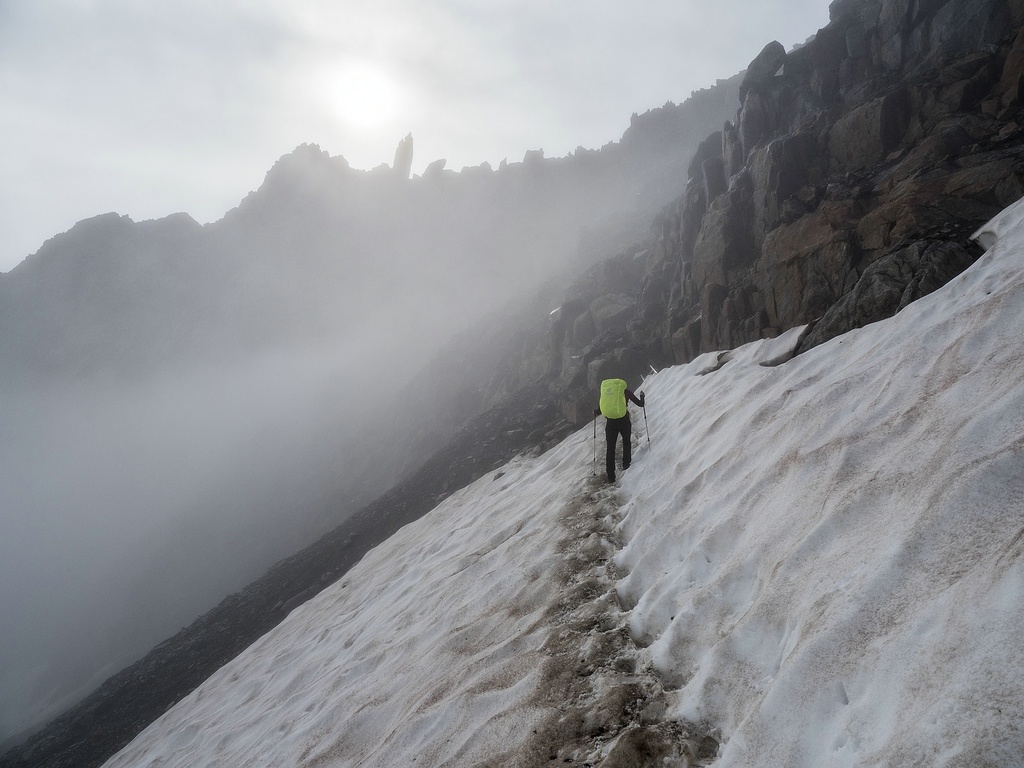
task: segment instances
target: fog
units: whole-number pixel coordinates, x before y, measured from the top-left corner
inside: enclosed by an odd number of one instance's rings
[[[669,108],[632,125],[631,142],[552,161],[535,156],[525,162],[407,178],[387,168],[365,173],[313,146],[303,146],[278,161],[261,187],[219,221],[202,227],[185,214],[141,223],[112,213],[79,223],[0,279],[0,508],[3,530],[0,551],[0,739],[8,738],[55,714],[273,564],[326,532],[427,458],[411,435],[449,432],[459,424],[461,388],[488,377],[465,359],[440,382],[416,378],[452,337],[604,256],[643,234],[654,212],[681,191],[691,151],[735,106],[726,98],[697,119]]]
[[[0,501],[4,533],[0,540],[0,693],[0,734],[6,738],[58,713],[212,606],[339,523],[394,482],[401,467],[417,459],[404,453],[397,430],[384,435],[381,425],[402,426],[403,410],[397,396],[430,352],[421,344],[403,352],[395,328],[370,317],[343,336],[300,346],[226,354],[223,360],[174,365],[142,375],[105,374],[0,388]]]
[[[399,372],[382,368],[374,380],[357,381],[350,374],[353,359],[366,359],[366,350],[321,348],[264,356],[230,367],[197,369],[129,383],[89,382],[31,391],[7,390],[2,395],[0,508],[4,509],[4,536],[0,538],[0,623],[6,630],[0,653],[3,733],[7,736],[79,697],[264,570],[272,562],[297,550],[383,489],[384,476],[371,477],[359,447],[374,455],[378,447],[369,427],[377,403],[389,402]]]

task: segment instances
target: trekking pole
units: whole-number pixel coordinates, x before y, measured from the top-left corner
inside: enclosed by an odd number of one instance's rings
[[[593,445],[593,454],[592,475],[596,475],[596,454],[597,456],[596,447],[597,433],[596,429],[597,417],[595,414],[593,421],[594,428]]]
[[[644,414],[645,420],[645,431],[647,436],[647,440],[648,444],[650,443],[649,430],[645,404],[642,408]]]

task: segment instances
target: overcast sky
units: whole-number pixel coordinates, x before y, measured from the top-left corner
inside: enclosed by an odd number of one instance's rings
[[[520,160],[526,150],[542,148],[549,157],[619,139],[633,113],[686,99],[690,93],[742,70],[767,42],[776,39],[789,48],[828,23],[827,0],[381,0],[0,0],[0,271],[6,271],[79,220],[112,210],[141,221],[184,210],[201,222],[215,221],[261,183],[272,162],[307,141],[364,169],[392,162],[397,142],[411,131],[415,144],[414,174],[441,157],[452,167]]]

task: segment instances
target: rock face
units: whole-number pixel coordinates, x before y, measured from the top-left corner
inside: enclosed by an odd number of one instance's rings
[[[762,88],[769,85],[786,61],[786,52],[784,46],[777,41],[771,41],[755,58],[748,67],[740,87],[740,102],[744,104],[746,96],[752,88]]]
[[[787,54],[778,43],[771,43],[753,60],[742,83],[736,119],[702,146],[692,164],[686,193],[659,216],[649,245],[630,344],[664,363],[688,361],[702,352],[741,344],[804,323],[818,323],[803,348],[891,314],[945,282],[971,263],[977,252],[966,240],[973,229],[1024,194],[1024,132],[1021,113],[1024,70],[1024,2],[984,0],[952,0],[923,4],[900,0],[842,0],[831,4],[831,23],[804,46]],[[648,324],[664,308],[659,327]]]
[[[670,361],[684,361],[703,351],[735,345],[799,325],[819,322],[804,348],[886,316],[938,286],[969,264],[976,253],[966,242],[971,230],[1024,193],[1022,170],[1021,86],[1024,3],[964,0],[919,4],[901,0],[832,3],[830,24],[805,46],[787,54],[771,43],[755,58],[741,86],[736,123],[724,126],[721,155],[729,159],[727,188],[714,197],[707,192],[721,187],[717,169],[705,163],[691,168],[690,191],[682,205],[669,209],[644,288],[663,286],[659,301],[668,307],[664,328],[645,334]]]
[[[907,0],[845,0],[831,4],[831,22],[804,46],[787,53],[778,42],[769,43],[750,64],[740,83],[735,117],[702,141],[689,162],[686,189],[653,219],[646,237],[592,268],[560,297],[545,322],[511,322],[522,331],[515,345],[489,343],[504,350],[500,373],[480,388],[482,408],[522,382],[545,381],[565,417],[574,424],[590,420],[600,379],[616,375],[637,386],[650,368],[689,361],[701,353],[736,346],[801,325],[811,325],[800,346],[803,351],[854,328],[889,316],[953,278],[980,254],[968,237],[977,227],[1024,194],[1024,1],[956,0],[915,5]]]
[[[413,161],[413,138],[410,132],[405,138],[400,141],[396,149],[393,167],[393,171],[395,175],[402,179],[408,179],[410,175]]]
[[[736,115],[700,145],[689,165],[686,191],[656,217],[645,240],[591,271],[567,295],[539,345],[549,350],[550,387],[570,420],[588,419],[595,381],[610,371],[635,383],[650,367],[689,361],[703,352],[732,347],[806,324],[813,326],[801,344],[804,350],[854,328],[887,317],[956,276],[981,253],[968,237],[980,225],[1024,193],[1024,0],[949,0],[918,4],[907,0],[837,0],[830,7],[831,22],[804,46],[787,53],[778,42],[769,43],[751,63],[741,83]],[[627,301],[633,313],[623,328]]]

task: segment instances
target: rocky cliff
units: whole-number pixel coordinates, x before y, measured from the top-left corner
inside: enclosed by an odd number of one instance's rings
[[[752,60],[737,89],[734,115],[701,143],[688,164],[686,190],[655,215],[643,237],[584,271],[566,290],[551,286],[513,311],[480,325],[445,350],[430,376],[459,394],[457,405],[478,413],[529,383],[543,382],[573,424],[589,420],[600,379],[623,375],[636,384],[654,367],[686,362],[706,351],[730,348],[801,325],[809,326],[800,349],[807,349],[851,329],[887,317],[950,280],[980,254],[968,235],[1024,192],[1024,3],[965,0],[916,4],[901,0],[847,0],[831,4],[831,23],[791,52],[772,41]],[[420,434],[424,439],[459,420],[454,409]]]
[[[689,164],[687,190],[656,217],[646,237],[591,271],[566,294],[542,337],[536,337],[523,365],[528,369],[546,354],[546,377],[569,419],[586,419],[597,382],[611,373],[636,378],[655,366],[689,361],[702,352],[732,347],[804,324],[810,325],[802,350],[893,313],[948,281],[978,257],[967,236],[979,225],[1024,194],[1024,2],[992,0],[838,0],[830,5],[831,22],[803,46],[788,52],[772,41],[752,61],[741,84],[735,117],[705,139]]]
[[[590,266],[568,290],[557,283],[494,322],[480,321],[432,370],[433,389],[450,395],[430,419],[413,425],[407,472],[472,415],[502,404],[509,419],[486,422],[481,434],[516,438],[517,421],[530,422],[529,445],[544,445],[546,432],[521,414],[557,402],[567,421],[589,420],[597,382],[611,373],[636,381],[647,370],[807,324],[803,349],[890,314],[950,279],[978,256],[966,237],[974,228],[1023,194],[1024,0],[842,0],[832,3],[830,24],[804,45],[788,52],[773,42],[754,58],[734,92],[728,119],[685,158],[659,164],[655,138],[671,142],[679,124],[674,107],[636,116],[621,143],[623,153],[635,142],[648,174],[632,177],[632,191],[647,184],[656,213],[643,235],[620,243],[630,228],[590,218],[578,243],[562,233],[549,246],[618,254]],[[429,201],[439,189],[456,211],[483,192],[492,200],[513,198],[529,213],[531,179],[613,168],[617,150],[579,151],[570,158],[546,159],[538,152],[513,165],[449,172],[438,162],[421,179],[401,179],[393,173],[360,176],[313,148],[305,148],[273,170],[266,185],[212,230],[183,219],[151,226],[183,244],[169,261],[136,245],[65,249],[60,257],[82,259],[73,280],[60,267],[58,244],[0,280],[0,321],[32,308],[44,331],[77,318],[47,315],[42,298],[68,291],[86,307],[81,291],[109,289],[111,279],[129,295],[171,279],[175,270],[194,276],[202,292],[168,296],[167,303],[202,313],[226,312],[240,338],[264,340],[296,319],[315,328],[332,317],[295,313],[300,304],[329,311],[333,304],[307,301],[329,286],[343,290],[348,264],[335,259],[340,211],[358,220],[368,190],[387,190],[383,206],[373,208],[375,227],[402,220],[410,196]],[[505,237],[494,223],[468,216],[464,253],[489,251],[494,266],[508,268],[515,251],[491,248]],[[127,319],[134,307],[114,304],[106,321],[130,334],[121,349],[144,348],[146,322]],[[319,588],[335,569],[317,566],[276,594],[300,595]],[[168,325],[155,314],[148,321],[171,338],[155,357],[194,337],[194,325]],[[94,348],[58,359],[57,346],[38,365],[43,371],[98,358]],[[246,300],[226,305],[217,289],[242,275],[264,292],[226,293]],[[334,266],[307,286],[294,280],[302,258]],[[311,243],[298,237],[326,209],[332,228]],[[422,470],[431,481],[430,501],[437,479],[448,476],[443,452]],[[245,245],[232,260],[221,261],[208,243]],[[6,335],[10,354],[35,354],[16,333]],[[593,189],[579,210],[613,210]],[[74,338],[84,344],[110,344],[110,339],[85,334]],[[537,422],[562,425],[550,411],[538,412]],[[474,433],[465,455],[475,456],[483,439]],[[113,261],[134,258],[132,270],[114,269]],[[95,226],[117,228],[129,223],[108,218]],[[445,270],[429,263],[422,274],[435,277]],[[281,287],[294,291],[293,300],[278,301]],[[282,314],[282,323],[266,321],[268,311]],[[425,207],[421,215],[438,217],[438,209]],[[443,281],[428,283],[445,296]],[[372,273],[387,283],[388,269]],[[139,311],[155,312],[147,298]]]

